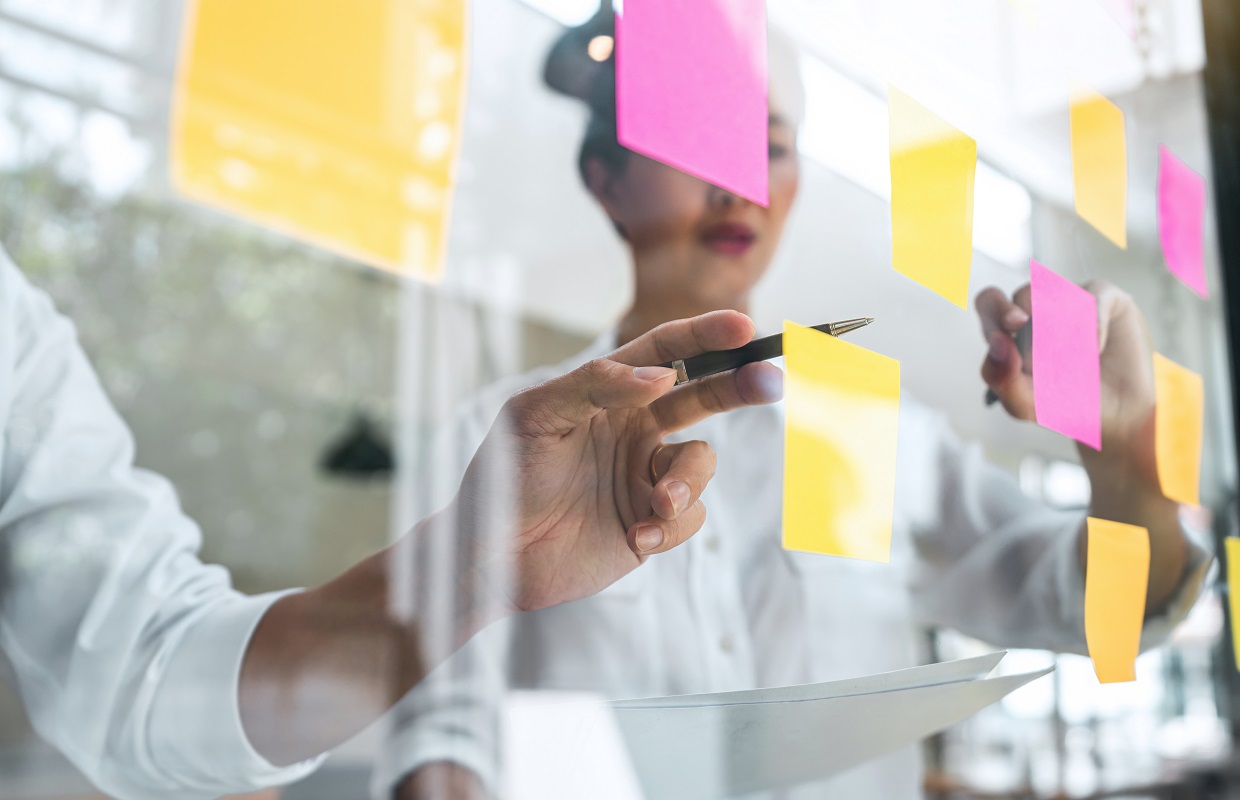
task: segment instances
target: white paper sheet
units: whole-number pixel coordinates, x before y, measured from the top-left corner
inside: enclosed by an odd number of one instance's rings
[[[1001,653],[832,682],[768,689],[605,702],[587,695],[547,692],[514,693],[508,703],[505,728],[505,796],[514,800],[577,800],[583,797],[623,800],[707,800],[779,788],[828,777],[867,760],[910,745],[963,720],[1051,670],[986,679],[1005,654]]]
[[[838,697],[919,686],[927,686],[976,679],[988,675],[1006,654],[1006,650],[975,657],[829,682],[730,692],[682,695],[614,701],[613,708],[664,708],[747,703],[786,702]]]
[[[993,678],[897,688],[869,693],[782,702],[741,703],[660,708],[615,708],[616,717],[647,799],[706,800],[784,787],[828,777],[872,758],[891,752],[968,718],[1014,690],[1052,671],[1048,669],[1039,672]]]

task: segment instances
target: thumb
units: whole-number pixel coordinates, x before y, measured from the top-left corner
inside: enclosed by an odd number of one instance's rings
[[[673,369],[651,366],[630,366],[604,358],[598,358],[564,375],[517,393],[509,402],[512,422],[517,430],[537,434],[567,434],[605,409],[637,408],[649,405],[675,386],[675,373]]]

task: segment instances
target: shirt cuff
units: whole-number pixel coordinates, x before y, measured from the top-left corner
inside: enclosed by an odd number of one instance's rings
[[[496,759],[476,737],[463,734],[451,734],[439,729],[413,729],[407,727],[390,734],[372,772],[371,793],[376,800],[392,800],[395,791],[405,778],[426,765],[438,762],[450,762],[473,772],[478,778],[487,797],[494,798],[499,796],[499,778]]]
[[[150,708],[150,746],[157,765],[184,782],[218,793],[245,793],[301,779],[319,766],[326,755],[285,767],[276,767],[260,755],[251,745],[242,727],[238,695],[241,665],[250,640],[259,621],[274,602],[291,593],[286,591],[250,597],[236,594],[218,603],[187,631],[170,654],[164,668],[152,678],[160,681]]]
[[[1214,560],[1210,552],[1200,545],[1193,535],[1181,525],[1188,549],[1184,571],[1178,586],[1160,613],[1146,618],[1142,633],[1140,647],[1142,653],[1165,642],[1177,626],[1186,618],[1199,597]],[[1062,612],[1070,617],[1062,621],[1078,633],[1082,653],[1086,653],[1084,623],[1085,577],[1081,568],[1076,537],[1066,536],[1059,543],[1058,574],[1059,594],[1062,599]]]
[[[1189,614],[1199,597],[1215,562],[1215,558],[1186,531],[1185,536],[1188,547],[1184,574],[1178,587],[1167,602],[1162,613],[1146,618],[1141,640],[1141,651],[1158,645],[1167,640],[1175,629]]]

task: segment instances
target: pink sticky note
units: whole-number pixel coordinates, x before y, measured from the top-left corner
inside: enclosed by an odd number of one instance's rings
[[[1205,300],[1209,297],[1204,268],[1203,246],[1206,187],[1204,178],[1185,164],[1167,146],[1159,145],[1160,160],[1158,186],[1159,233],[1165,258],[1169,271]]]
[[[702,179],[764,206],[768,205],[768,80],[765,0],[625,0],[616,7],[617,138],[625,147]]]
[[[1037,423],[1097,449],[1101,448],[1099,339],[1096,298],[1093,294],[1056,274],[1036,261],[1031,260],[1032,323],[1033,333],[1032,352],[1035,414]]]
[[[1137,35],[1136,12],[1134,0],[1098,0],[1102,6],[1121,28],[1128,37],[1135,40]]]

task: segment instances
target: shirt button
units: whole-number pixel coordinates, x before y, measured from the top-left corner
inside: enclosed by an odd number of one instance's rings
[[[711,552],[718,552],[720,548],[719,538],[716,536],[712,536],[706,540],[706,548]]]
[[[728,635],[724,635],[720,641],[720,647],[723,652],[730,655],[734,650],[735,646],[732,637]]]

